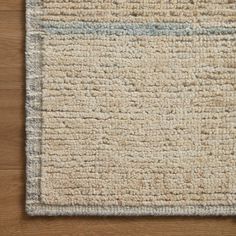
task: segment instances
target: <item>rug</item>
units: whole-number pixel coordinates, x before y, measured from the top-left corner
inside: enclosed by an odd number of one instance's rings
[[[26,75],[27,79],[26,110],[26,153],[27,159],[26,210],[29,215],[236,215],[236,157],[235,152],[236,128],[236,2],[231,0],[101,0],[26,0]]]

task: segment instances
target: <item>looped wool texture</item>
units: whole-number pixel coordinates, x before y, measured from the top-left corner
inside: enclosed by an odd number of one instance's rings
[[[127,0],[27,0],[26,7],[26,68],[27,72],[26,125],[27,182],[26,205],[27,213],[31,215],[236,215],[236,157],[235,153],[236,125],[236,2],[227,0],[169,0]]]

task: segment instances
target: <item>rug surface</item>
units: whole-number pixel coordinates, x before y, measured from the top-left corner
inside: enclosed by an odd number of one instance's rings
[[[231,0],[65,0],[27,0],[26,69],[27,73],[26,124],[27,183],[26,208],[29,215],[236,215],[236,157],[235,153],[236,127],[236,1]]]

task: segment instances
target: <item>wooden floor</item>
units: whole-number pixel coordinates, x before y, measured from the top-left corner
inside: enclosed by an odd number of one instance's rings
[[[24,212],[25,175],[24,132],[24,101],[25,89],[24,54],[24,0],[0,0],[0,235],[4,236],[13,235],[58,235],[101,236],[111,235],[128,236],[146,236],[150,235],[171,236],[231,236],[236,236],[236,217],[209,217],[205,218],[195,217],[28,217]]]

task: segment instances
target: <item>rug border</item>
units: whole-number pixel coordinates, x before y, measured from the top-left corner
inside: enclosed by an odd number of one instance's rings
[[[126,216],[139,216],[143,215],[164,216],[174,216],[178,215],[197,216],[217,216],[236,215],[236,205],[216,206],[152,206],[148,207],[142,206],[138,207],[118,206],[103,207],[101,206],[80,206],[78,205],[68,206],[46,205],[41,203],[40,194],[40,150],[41,146],[40,139],[41,134],[40,129],[42,121],[40,115],[41,88],[40,81],[40,54],[33,51],[36,48],[40,47],[40,43],[37,39],[43,32],[40,31],[40,23],[37,19],[34,14],[35,11],[40,12],[40,5],[43,0],[26,0],[26,43],[25,52],[26,74],[26,100],[25,104],[26,118],[26,144],[25,148],[26,156],[26,206],[25,204],[26,213],[31,216],[55,216],[66,215],[70,216],[77,215]]]
[[[236,208],[235,206],[197,206],[169,207],[162,206],[146,207],[127,207],[113,206],[109,207],[93,206],[60,206],[44,205],[28,205],[26,209],[27,214],[31,216],[84,216],[235,216]]]

